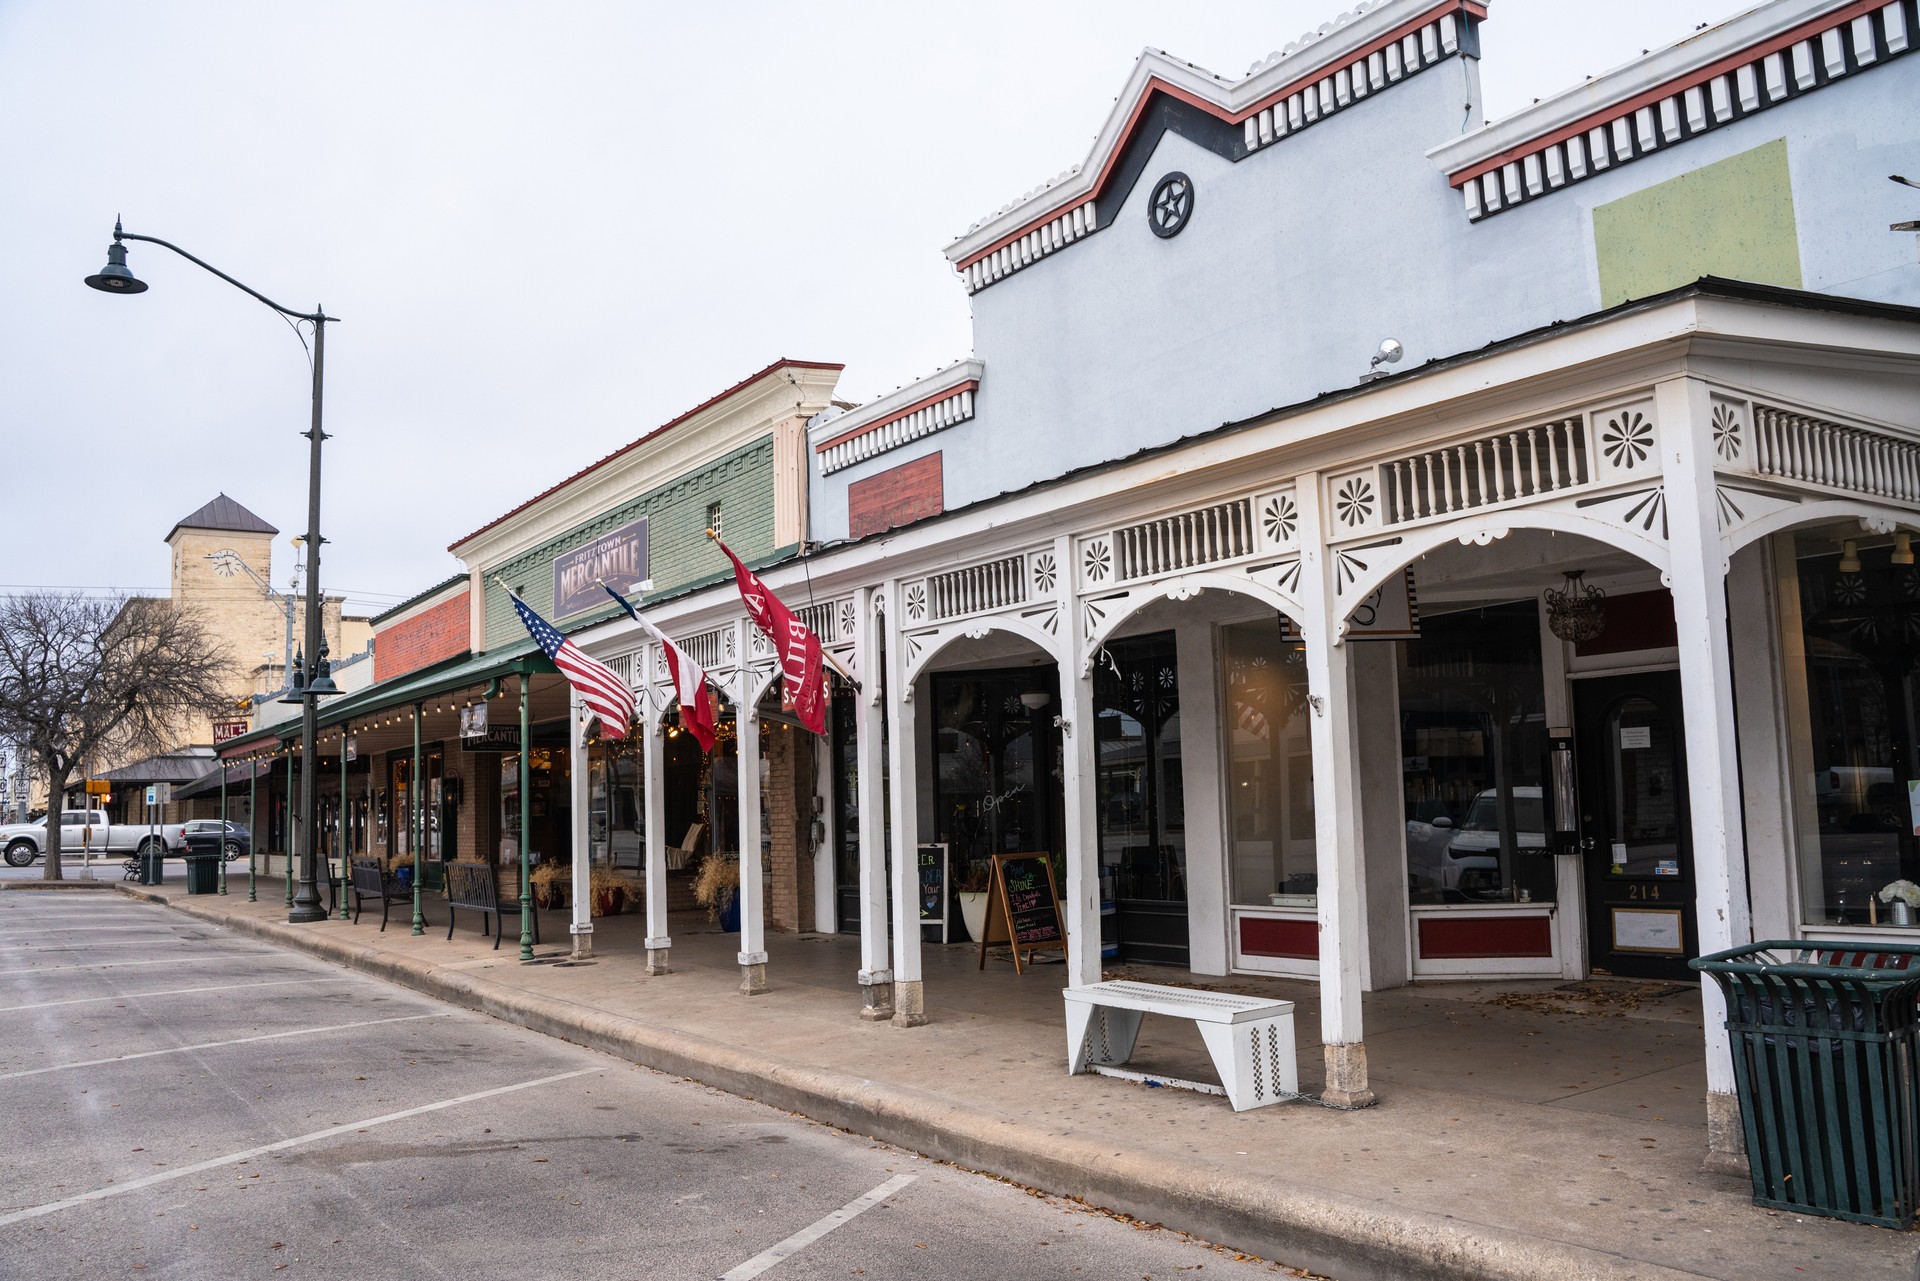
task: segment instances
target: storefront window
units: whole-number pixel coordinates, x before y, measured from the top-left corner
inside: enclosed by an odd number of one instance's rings
[[[643,742],[635,735],[622,740],[608,740],[595,745],[591,755],[589,785],[589,848],[591,863],[639,873],[644,867],[645,822]]]
[[[1101,874],[1112,881],[1112,897],[1182,903],[1187,899],[1178,683],[1174,637],[1166,633],[1152,637],[1110,641],[1095,673],[1098,829]]]
[[[1307,681],[1302,644],[1286,637],[1284,619],[1277,615],[1270,621],[1223,627],[1226,729],[1228,748],[1228,807],[1232,902],[1244,905],[1311,905],[1317,897],[1316,851],[1310,728],[1303,712],[1307,705]]]
[[[935,840],[948,843],[952,881],[959,883],[994,853],[1053,851],[1050,798],[1058,795],[1059,782],[1052,724],[1057,702],[1052,672],[1024,669],[1008,672],[939,673],[932,677],[936,735]]]
[[[1802,900],[1809,923],[1863,925],[1888,919],[1890,907],[1877,901],[1878,891],[1895,881],[1920,879],[1915,836],[1920,806],[1920,770],[1915,770],[1915,658],[1920,637],[1920,573],[1913,564],[1894,564],[1894,547],[1857,547],[1857,569],[1830,538],[1801,534],[1797,540],[1808,720],[1802,745],[1810,751],[1810,777],[1796,780],[1801,821]]]
[[[1423,610],[1420,640],[1398,642],[1406,839],[1411,902],[1425,904],[1554,899],[1555,877],[1548,846],[1542,779],[1546,751],[1544,697],[1537,605],[1531,600],[1435,615]]]

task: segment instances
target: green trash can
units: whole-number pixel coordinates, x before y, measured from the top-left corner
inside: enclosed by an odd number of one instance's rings
[[[188,850],[185,856],[187,868],[187,890],[189,895],[218,893],[220,872],[224,857],[221,834],[216,832],[188,834],[187,838]]]
[[[164,871],[164,847],[154,843],[142,847],[136,856],[138,867],[137,883],[141,885],[158,885],[162,883]]]
[[[1920,1033],[1920,944],[1880,944],[1850,949],[1827,943],[1767,941],[1694,959],[1690,966],[1714,977],[1726,997],[1726,1021],[1756,1205],[1906,1230],[1920,1207]]]

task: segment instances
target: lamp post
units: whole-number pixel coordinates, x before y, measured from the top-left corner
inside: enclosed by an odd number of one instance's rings
[[[290,700],[301,703],[301,748],[307,768],[301,770],[302,881],[289,906],[289,922],[302,923],[327,919],[317,890],[318,835],[316,789],[318,779],[316,742],[318,699],[336,692],[324,650],[319,593],[321,464],[324,433],[322,429],[325,325],[334,319],[317,306],[314,313],[301,313],[283,306],[177,246],[158,238],[126,233],[117,219],[106,263],[99,273],[85,278],[86,285],[109,294],[138,294],[149,288],[127,268],[125,241],[138,241],[166,248],[237,288],[290,320],[308,322],[313,330],[311,408],[309,463],[304,636],[300,671],[290,674]]]

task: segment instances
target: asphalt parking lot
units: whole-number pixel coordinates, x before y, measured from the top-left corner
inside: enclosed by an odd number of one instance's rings
[[[0,894],[0,1104],[7,1122],[0,1169],[0,1277],[333,1277],[830,1278],[1269,1277],[1294,1274],[1160,1230],[1149,1230],[496,1021],[111,892]]]

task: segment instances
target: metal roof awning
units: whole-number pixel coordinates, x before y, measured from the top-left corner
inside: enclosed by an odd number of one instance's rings
[[[140,784],[155,783],[182,784],[196,780],[213,764],[212,753],[201,750],[162,753],[92,776],[97,779],[123,784]]]
[[[538,647],[530,642],[522,647],[453,660],[381,683],[348,696],[332,699],[320,705],[319,725],[335,725],[379,712],[408,707],[416,702],[453,693],[506,676],[556,674],[557,669]],[[300,728],[298,718],[277,727],[283,739],[297,738]]]
[[[272,771],[274,761],[268,759],[229,764],[212,769],[190,783],[172,790],[170,799],[179,800],[219,793],[223,772],[229,791],[245,787],[255,779],[267,777]]]

